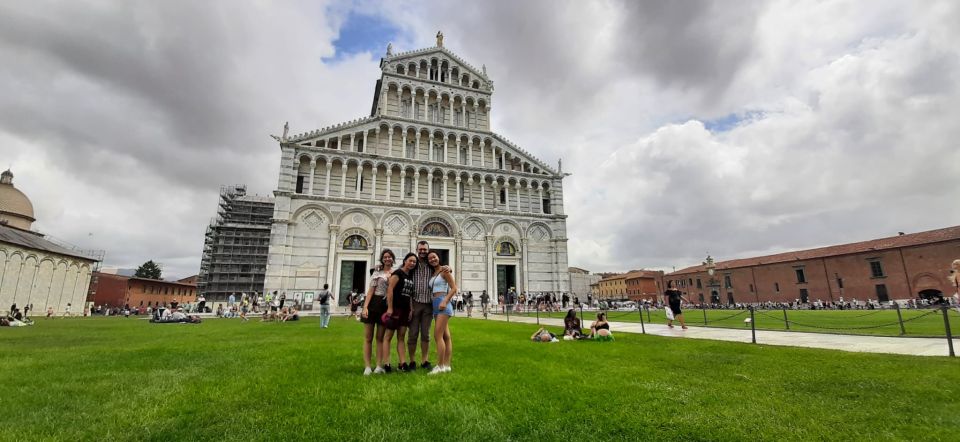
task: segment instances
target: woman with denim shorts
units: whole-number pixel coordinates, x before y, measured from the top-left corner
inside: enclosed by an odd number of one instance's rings
[[[429,282],[433,295],[433,314],[435,318],[435,325],[434,334],[438,358],[439,362],[429,374],[436,374],[451,371],[452,347],[452,341],[448,325],[450,317],[453,316],[453,310],[452,299],[457,292],[457,287],[451,272],[443,272],[438,252],[430,251],[427,256],[427,262],[433,269],[434,273]]]

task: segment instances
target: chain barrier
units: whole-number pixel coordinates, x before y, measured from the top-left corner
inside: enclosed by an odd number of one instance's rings
[[[720,318],[710,318],[709,320],[712,322],[717,322],[726,320],[730,319],[749,313],[749,311],[747,310],[742,310],[735,314],[728,316]]]
[[[875,329],[894,326],[899,326],[901,322],[899,321],[877,325],[844,327],[838,326],[828,327],[830,326],[822,326],[800,323],[789,319],[787,322],[793,325],[817,329],[830,330],[858,330]],[[938,310],[932,310],[928,312],[902,321],[904,323],[908,322],[938,313]],[[756,313],[778,322],[785,322],[782,318],[772,316],[763,311],[758,310]]]

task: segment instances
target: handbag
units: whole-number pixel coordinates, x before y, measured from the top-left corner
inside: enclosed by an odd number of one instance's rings
[[[671,308],[668,306],[666,307],[665,308],[665,314],[667,319],[672,321],[673,320],[675,319],[674,313],[673,313]]]

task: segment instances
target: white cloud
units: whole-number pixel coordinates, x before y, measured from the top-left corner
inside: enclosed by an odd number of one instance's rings
[[[108,265],[135,266],[150,258],[167,264],[167,273],[184,277],[197,271],[205,224],[214,215],[219,184],[248,183],[253,191],[267,195],[276,185],[279,150],[267,137],[289,120],[294,132],[306,131],[368,114],[380,54],[351,54],[330,64],[339,27],[352,9],[393,21],[402,30],[393,43],[396,51],[431,46],[437,28],[444,30],[446,46],[474,65],[486,64],[497,88],[493,100],[493,127],[551,165],[564,157],[566,206],[571,265],[596,270],[681,266],[698,262],[708,250],[720,259],[868,238],[957,224],[960,207],[946,195],[955,182],[960,122],[959,9],[954,2],[789,2],[582,2],[570,1],[396,4],[214,2],[14,3],[0,5],[0,58],[15,61],[0,68],[0,162],[14,164],[15,182],[37,205],[38,228],[82,246],[106,248]],[[727,132],[711,133],[702,123],[732,114],[748,117]]]

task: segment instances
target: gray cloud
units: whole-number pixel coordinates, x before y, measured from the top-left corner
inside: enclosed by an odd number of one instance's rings
[[[958,115],[958,8],[949,1],[923,6],[895,1],[872,3],[868,11],[841,3],[618,2],[536,1],[531,2],[325,3],[166,2],[0,3],[0,58],[11,61],[0,68],[0,160],[13,161],[17,185],[31,196],[39,213],[37,228],[82,246],[108,249],[107,264],[132,266],[151,258],[165,263],[169,273],[184,276],[197,272],[204,227],[215,211],[219,184],[247,182],[254,193],[269,194],[277,180],[278,149],[268,137],[289,120],[295,133],[367,115],[380,53],[345,56],[330,64],[338,29],[352,10],[379,15],[404,31],[393,43],[397,51],[431,46],[436,29],[444,30],[447,47],[477,66],[485,63],[496,84],[493,107],[494,128],[551,165],[563,156],[565,169],[573,173],[565,185],[572,264],[598,271],[697,263],[707,251],[722,258],[848,241],[957,223],[960,209],[946,197],[957,161]],[[699,121],[749,112],[752,117],[726,133],[709,133]]]

